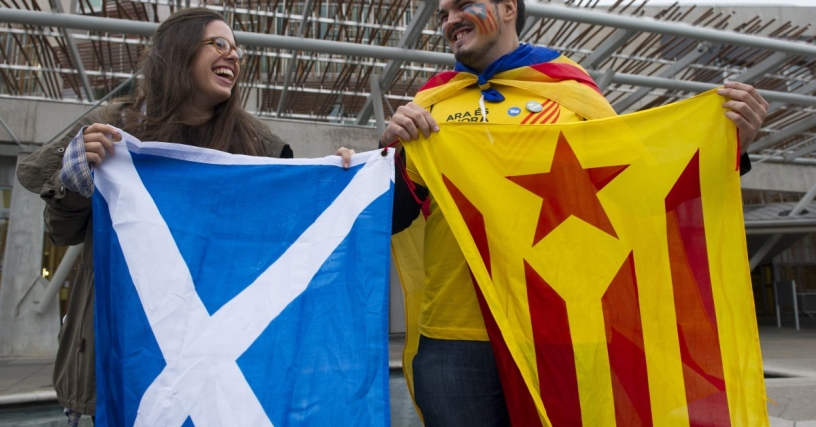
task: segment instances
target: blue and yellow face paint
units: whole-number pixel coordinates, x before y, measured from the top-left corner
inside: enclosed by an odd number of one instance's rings
[[[482,34],[496,31],[498,28],[498,23],[493,11],[488,8],[486,4],[469,4],[463,9],[463,13],[473,21],[476,25],[477,31]]]

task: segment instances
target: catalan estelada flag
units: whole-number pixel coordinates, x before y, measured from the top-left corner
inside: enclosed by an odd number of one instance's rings
[[[768,426],[762,365],[746,250],[738,167],[738,145],[735,126],[723,115],[722,98],[712,92],[682,102],[626,116],[561,125],[533,126],[482,123],[444,124],[440,132],[404,146],[446,218],[469,265],[500,370],[514,426]],[[395,241],[395,251],[423,242]],[[417,314],[409,291],[408,317]],[[408,281],[407,291],[419,285]]]

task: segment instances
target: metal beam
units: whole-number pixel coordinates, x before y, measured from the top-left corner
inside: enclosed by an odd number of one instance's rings
[[[788,161],[784,157],[777,155],[767,155],[749,154],[749,157],[753,165],[765,162],[774,163],[786,163],[811,166],[816,166],[816,159],[812,158],[798,158]]]
[[[577,13],[583,21],[605,25],[616,25],[626,28],[680,35],[686,31],[694,33],[694,37],[707,37],[724,43],[751,44],[756,47],[807,55],[816,56],[816,47],[806,44],[695,27],[677,23],[657,21],[646,18],[635,18],[542,4],[529,4],[527,10],[543,15],[542,10],[553,17],[559,14],[570,16]],[[327,54],[407,61],[452,67],[456,63],[451,53],[418,51],[404,48],[364,45],[351,43],[242,32],[235,32],[236,39],[242,44],[269,48],[299,50]],[[107,32],[118,34],[132,34],[151,36],[159,25],[154,23],[127,20],[0,8],[0,22],[6,22]],[[665,78],[616,73],[611,82],[622,84],[696,92],[702,92],[720,86],[709,83],[686,81]],[[777,101],[800,105],[816,106],[816,96],[768,91],[759,91],[769,102]],[[595,78],[600,78],[602,72],[591,72]]]
[[[738,76],[733,79],[733,80],[745,83],[748,83],[766,74],[779,67],[789,60],[793,55],[781,52],[776,52],[758,64],[755,65]]]
[[[765,220],[745,221],[746,235],[790,234],[807,233],[816,232],[816,219],[795,219],[791,218],[783,220]]]
[[[82,243],[68,248],[48,284],[48,285],[35,309],[38,314],[45,314],[53,302],[64,282],[67,278],[76,260],[81,253],[85,243]]]
[[[758,265],[773,248],[776,245],[783,235],[781,234],[775,234],[765,242],[765,243],[750,260],[750,270],[754,270]],[[805,209],[813,200],[816,195],[816,185],[815,183],[790,212],[786,215],[790,217],[795,217],[805,210]]]
[[[790,161],[797,158],[801,157],[816,151],[816,144],[811,144],[799,149],[790,154],[784,156],[785,161]],[[801,145],[814,140],[816,136],[812,136],[804,141],[800,141],[797,145]]]
[[[298,61],[299,51],[293,51],[284,78],[283,88],[280,94],[278,105],[276,111],[276,117],[281,117],[291,79],[295,71],[296,65]],[[303,10],[304,12],[298,30],[298,38],[304,38],[309,20],[309,13],[312,9],[313,4],[313,0],[307,0]]]
[[[62,74],[76,75],[80,74],[77,70],[69,68],[65,68],[43,67],[27,65],[0,64],[0,70],[30,71],[39,72],[50,72]],[[94,71],[86,71],[86,74],[92,76],[105,76],[109,78],[111,77],[128,78],[133,75],[130,73],[114,72]]]
[[[590,10],[537,3],[526,5],[528,16],[546,17],[662,34],[672,35],[808,56],[816,56],[816,46],[810,44],[693,26],[684,23],[661,21],[644,17],[631,17]],[[240,43],[273,48],[305,50],[331,54],[363,56],[385,59],[399,59],[443,65],[450,65],[454,63],[452,55],[443,53],[411,51],[405,49],[318,40],[302,40],[298,43],[294,37],[242,32],[235,32],[236,38]],[[74,29],[146,36],[153,36],[159,24],[147,22],[80,15],[61,14],[4,8],[0,8],[0,22]]]
[[[370,96],[370,92],[355,91],[347,90],[339,90],[315,88],[303,87],[291,87],[288,91],[298,93],[320,94],[331,95],[339,95],[357,97],[366,97]],[[241,87],[247,87],[259,89],[274,90],[282,90],[284,86],[280,85],[259,83],[241,83]],[[392,95],[383,95],[383,98],[396,100],[399,101],[410,101],[414,98],[412,96]],[[0,95],[0,99],[2,99],[3,95]]]
[[[528,15],[523,26],[522,30],[519,35],[519,40],[524,40],[527,38],[527,34],[532,30],[535,25],[539,20],[538,18]]]
[[[159,25],[155,23],[122,19],[105,18],[92,16],[54,13],[33,11],[5,8],[0,8],[0,22],[49,27],[64,28],[124,34],[131,34],[149,37],[155,33]]]
[[[816,81],[812,81],[808,83],[789,93],[803,94],[809,94],[816,91]],[[771,102],[768,109],[769,114],[785,105],[787,103],[778,101],[776,102]]]
[[[66,41],[69,55],[77,71],[87,99],[91,102],[95,102],[95,97],[89,81],[71,30],[65,28],[61,28],[60,31],[64,40]],[[58,13],[65,13],[62,6],[61,0],[50,0],[52,11]]]
[[[652,18],[627,16],[600,11],[542,3],[531,3],[526,5],[526,11],[528,15],[544,18],[551,18],[646,32],[660,34],[679,36],[719,43],[743,46],[807,56],[816,56],[816,45],[802,42],[789,41],[754,35],[695,26],[685,23],[656,20]]]
[[[133,81],[141,72],[137,72],[128,79],[121,83],[102,98],[97,101],[77,118],[53,136],[46,144],[50,143],[61,137],[64,133],[70,129],[83,118],[92,111],[110,98],[120,90]]]
[[[750,152],[756,152],[778,143],[786,139],[802,133],[816,126],[816,116],[810,116],[792,125],[786,127],[753,143],[750,147]]]
[[[637,33],[636,31],[622,29],[618,29],[600,45],[593,50],[592,53],[581,61],[580,65],[586,69],[595,69],[606,59],[619,48],[625,44],[629,39]]]
[[[456,63],[453,55],[448,53],[420,51],[394,47],[376,46],[324,40],[302,39],[296,37],[238,31],[234,33],[237,42],[244,45],[280,49],[298,50],[345,56],[358,56],[370,58],[399,60],[452,67]],[[160,24],[147,22],[79,15],[60,14],[4,8],[0,8],[0,22],[67,28],[121,34],[130,34],[151,37]]]
[[[698,60],[702,56],[711,52],[711,45],[707,43],[700,43],[693,51],[688,53],[682,58],[676,61],[657,76],[664,78],[668,78],[673,76]],[[631,94],[614,105],[615,110],[620,113],[626,110],[648,94],[652,88],[645,87],[641,87]]]
[[[623,73],[616,73],[612,81],[613,83],[637,86],[644,86],[654,88],[660,88],[701,93],[722,86],[721,84],[710,83],[666,78]],[[767,101],[779,101],[791,104],[810,106],[816,106],[816,96],[797,94],[782,92],[762,90],[757,90]],[[589,70],[588,72],[593,78],[598,79],[602,77],[603,72],[596,70]]]
[[[371,92],[371,97],[368,99],[376,99],[380,102],[373,102],[373,107],[378,135],[382,135],[385,130],[385,125],[384,112],[382,104],[382,93],[380,87],[379,76],[373,73],[370,78]]]
[[[0,124],[7,132],[18,146],[22,147],[22,143],[21,142],[16,135],[2,117],[0,115]]]
[[[610,68],[605,70],[601,77],[597,79],[596,83],[601,92],[605,91],[614,78],[616,73],[614,69]]]
[[[438,0],[426,0],[418,6],[411,21],[406,28],[397,44],[397,48],[405,48],[412,49],[421,36],[424,28],[437,11],[438,5]],[[383,89],[391,83],[396,76],[400,68],[405,61],[397,60],[390,60],[386,65],[380,79],[380,87]]]
[[[421,35],[423,30],[436,11],[438,4],[438,0],[426,0],[418,6],[416,11],[411,21],[398,42],[397,47],[402,48],[410,48],[414,46]],[[405,61],[401,60],[389,60],[385,67],[379,80],[380,84],[380,89],[383,90],[391,84]],[[361,125],[368,122],[372,113],[372,106],[376,104],[374,96],[369,96],[364,103],[356,119],[356,124]],[[381,98],[376,98],[378,99],[381,104]]]

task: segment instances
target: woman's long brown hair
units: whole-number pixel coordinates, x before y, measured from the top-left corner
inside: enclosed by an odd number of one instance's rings
[[[223,17],[216,12],[202,8],[191,8],[178,11],[161,24],[153,40],[153,45],[143,54],[141,69],[143,77],[137,84],[136,95],[124,100],[125,106],[122,116],[124,130],[143,140],[175,142],[215,149],[236,154],[264,155],[261,143],[256,138],[254,120],[242,107],[238,85],[243,73],[238,74],[229,99],[216,106],[212,118],[199,126],[184,125],[182,115],[195,97],[196,88],[191,77],[191,68],[195,55],[202,46],[201,42],[206,26],[212,21],[223,21]]]

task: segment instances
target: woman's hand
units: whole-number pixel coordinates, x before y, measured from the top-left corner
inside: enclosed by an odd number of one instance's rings
[[[89,164],[98,165],[104,160],[107,154],[114,155],[114,145],[112,141],[121,141],[121,136],[118,130],[112,126],[99,123],[94,123],[84,129],[83,133],[84,147],[86,154],[86,158]]]
[[[342,147],[337,150],[336,155],[342,156],[342,165],[344,169],[349,169],[350,165],[351,156],[355,154],[355,150]]]

